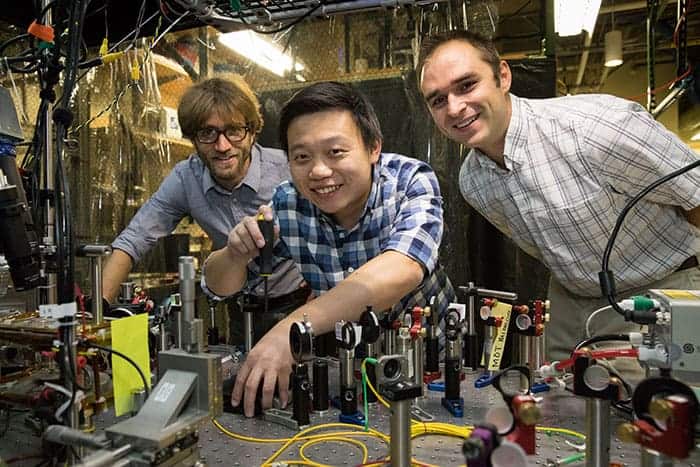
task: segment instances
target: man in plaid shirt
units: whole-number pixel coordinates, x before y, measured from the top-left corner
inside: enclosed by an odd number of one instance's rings
[[[607,304],[597,284],[603,253],[617,218],[626,202],[655,180],[697,160],[697,155],[655,120],[638,104],[608,95],[584,95],[545,99],[524,99],[510,94],[511,72],[506,62],[501,60],[492,42],[478,35],[460,30],[424,40],[419,60],[420,88],[436,125],[448,137],[470,149],[460,171],[460,190],[467,201],[526,252],[541,260],[552,271],[549,292],[552,318],[547,330],[548,357],[555,360],[567,357],[576,343],[585,337],[584,325],[588,315]],[[700,271],[697,258],[700,247],[700,171],[695,169],[662,185],[640,201],[628,215],[613,248],[609,268],[614,272],[618,297],[625,298],[652,288],[700,289]],[[607,334],[629,328],[618,314],[612,313],[595,322],[594,333]]]
[[[259,212],[268,220],[275,219],[278,238],[274,248],[276,261],[293,258],[316,297],[281,321],[257,343],[238,372],[231,402],[237,406],[243,397],[245,415],[252,416],[258,384],[263,384],[262,407],[270,407],[274,388],[278,385],[281,403],[285,406],[292,358],[289,343],[289,325],[306,317],[317,334],[329,332],[339,320],[355,321],[368,304],[379,310],[427,305],[431,296],[437,297],[436,310],[445,310],[454,293],[447,278],[437,262],[439,245],[443,230],[442,201],[436,176],[426,163],[401,155],[381,152],[382,136],[376,114],[365,97],[348,85],[326,81],[301,90],[283,108],[280,120],[280,141],[287,153],[292,180],[278,186],[270,206],[261,206]],[[247,217],[231,230],[226,247],[213,253],[206,262],[204,284],[209,292],[221,296],[235,293],[260,270],[255,260],[264,242],[255,217]]]

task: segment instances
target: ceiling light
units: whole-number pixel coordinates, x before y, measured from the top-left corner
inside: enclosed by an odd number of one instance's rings
[[[601,4],[601,0],[555,0],[554,8],[555,20],[555,30],[560,37],[578,35],[582,30],[586,30],[591,36],[593,32]]]
[[[612,30],[605,34],[605,67],[617,67],[623,63],[623,48],[622,31],[618,30]]]
[[[248,30],[242,30],[228,33],[220,34],[218,39],[221,44],[279,76],[283,76],[293,69],[298,72],[304,69],[303,64],[294,61],[289,55],[285,54],[279,46],[260,35]]]

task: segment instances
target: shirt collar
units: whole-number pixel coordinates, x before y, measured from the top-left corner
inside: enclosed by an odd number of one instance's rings
[[[511,103],[511,116],[505,138],[504,147],[504,162],[506,171],[510,171],[522,164],[524,156],[523,152],[527,138],[528,124],[523,107],[523,101],[516,96],[510,93]],[[472,148],[466,157],[470,157],[473,163],[482,168],[487,168],[493,170],[504,171],[498,164],[477,148]]]
[[[511,106],[511,117],[505,139],[504,152],[504,162],[509,170],[521,164],[524,156],[523,151],[527,141],[528,127],[529,127],[523,106],[523,101],[515,95],[510,94]]]
[[[246,175],[239,185],[233,189],[235,190],[239,189],[242,185],[246,185],[254,191],[258,192],[261,182],[261,164],[262,152],[260,146],[256,143],[251,148],[251,161]],[[229,194],[233,192],[230,191],[219,184],[214,180],[208,168],[204,164],[203,183],[203,187],[205,193],[212,189],[224,194]]]

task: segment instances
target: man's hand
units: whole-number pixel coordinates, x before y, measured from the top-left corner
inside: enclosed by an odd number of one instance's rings
[[[229,254],[236,258],[243,258],[249,260],[257,256],[260,250],[265,244],[265,240],[257,222],[257,216],[246,216],[232,229],[228,236],[227,247]],[[262,214],[266,220],[273,220],[272,209],[268,206],[261,206],[258,211],[258,215]],[[278,229],[276,226],[275,231],[275,236],[278,236]]]
[[[247,417],[254,416],[255,400],[259,384],[263,384],[262,395],[262,409],[271,408],[275,386],[279,386],[279,397],[282,407],[286,406],[288,399],[288,390],[291,367],[294,362],[290,350],[288,326],[282,326],[278,325],[267,333],[251,350],[236,377],[236,382],[231,397],[231,402],[234,407],[238,406],[243,395],[244,412]]]
[[[236,225],[229,234],[226,246],[213,252],[205,262],[204,273],[207,287],[212,293],[222,297],[229,296],[239,291],[246,284],[248,273],[247,266],[250,260],[259,254],[259,248],[264,247],[265,241],[257,222],[257,216],[248,216]],[[261,206],[258,211],[258,215],[262,214],[267,220],[273,219],[272,210],[269,206]],[[279,228],[275,225],[275,236],[279,236]]]

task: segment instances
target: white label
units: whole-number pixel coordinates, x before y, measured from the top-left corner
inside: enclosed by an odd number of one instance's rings
[[[158,389],[157,393],[154,396],[154,401],[163,403],[167,401],[170,396],[175,388],[175,384],[171,383],[164,382]]]

